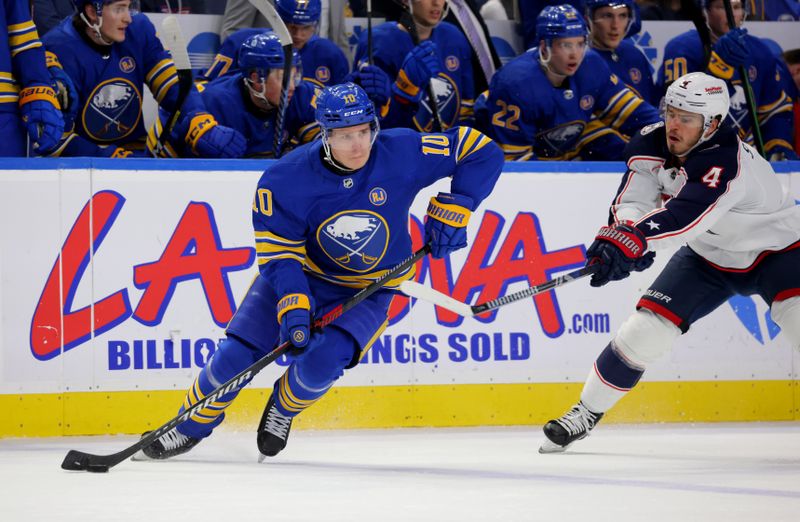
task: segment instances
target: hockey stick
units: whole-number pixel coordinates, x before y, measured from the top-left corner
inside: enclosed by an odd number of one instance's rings
[[[165,146],[165,142],[170,135],[180,116],[182,107],[191,90],[193,81],[192,79],[191,66],[184,37],[183,36],[177,18],[173,15],[167,15],[162,22],[159,36],[163,44],[170,53],[177,70],[179,88],[174,110],[168,119],[157,138],[153,153],[155,157],[159,157]]]
[[[484,76],[487,88],[497,68],[501,67],[501,61],[492,42],[490,34],[482,18],[473,10],[473,6],[466,0],[446,0],[452,7],[451,11],[459,24],[473,50]]]
[[[237,389],[250,380],[265,367],[282,355],[291,347],[290,342],[285,342],[251,365],[212,391],[205,399],[146,435],[135,443],[121,451],[108,455],[98,455],[86,453],[76,450],[70,450],[61,464],[61,469],[73,471],[106,472],[112,467],[117,465],[180,424],[186,421],[195,413],[207,407],[219,398]],[[430,245],[426,244],[410,257],[400,263],[346,301],[331,310],[313,323],[313,330],[317,331],[323,328],[384,287],[387,282],[408,270],[418,261],[430,252]]]
[[[367,51],[368,65],[373,65],[373,49],[372,26],[372,0],[367,0],[366,4],[367,14]]]
[[[757,117],[757,109],[752,89],[747,71],[744,65],[739,65],[738,70],[743,86],[748,110],[751,118],[752,132],[755,145],[757,150],[762,157],[766,158],[763,140],[759,123]],[[722,0],[725,8],[728,25],[729,30],[733,29],[736,25],[732,7],[730,0]]]
[[[426,90],[433,119],[432,124],[432,132],[440,132],[444,129],[438,107],[438,101],[433,86],[433,78],[428,83]],[[413,17],[413,0],[405,0],[407,3],[407,11],[404,5],[404,12],[400,19],[400,23],[407,29],[412,40],[413,45],[417,46],[420,42],[416,24]]]
[[[400,286],[400,290],[408,296],[420,299],[449,310],[465,317],[475,316],[536,295],[547,291],[592,274],[596,272],[598,266],[590,265],[579,269],[541,284],[477,305],[469,305],[453,298],[443,293],[414,281],[404,281]]]
[[[278,37],[282,45],[284,56],[284,64],[280,98],[277,111],[273,140],[273,153],[275,158],[279,158],[282,152],[285,118],[288,102],[288,87],[291,80],[293,69],[293,45],[291,37],[285,24],[278,14],[274,6],[267,0],[248,0],[252,5],[264,16]]]
[[[701,8],[695,0],[681,0],[680,4],[683,11],[688,13],[702,43],[704,52],[704,70],[707,69],[710,57],[712,42],[709,28]]]

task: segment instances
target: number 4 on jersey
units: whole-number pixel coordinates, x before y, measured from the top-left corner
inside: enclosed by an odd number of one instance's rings
[[[715,166],[710,169],[701,179],[702,182],[710,188],[717,188],[720,182],[720,178],[723,171],[723,167],[717,167]]]

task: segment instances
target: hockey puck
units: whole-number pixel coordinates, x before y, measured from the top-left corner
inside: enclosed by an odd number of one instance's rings
[[[104,473],[109,471],[109,466],[105,464],[100,464],[97,463],[93,464],[88,464],[86,467],[86,471],[94,473]]]

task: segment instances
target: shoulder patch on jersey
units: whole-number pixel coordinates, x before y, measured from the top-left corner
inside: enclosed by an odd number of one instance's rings
[[[390,235],[387,223],[383,217],[375,212],[364,210],[347,210],[336,214],[321,223],[316,234],[318,243],[327,256],[344,269],[360,273],[367,272],[374,269],[384,256],[388,245]]]
[[[121,71],[128,73],[132,72],[136,67],[136,63],[134,59],[130,56],[126,56],[121,58],[119,62],[119,66]]]
[[[593,96],[587,94],[582,97],[580,101],[580,105],[581,109],[586,110],[590,110],[594,105],[594,101],[595,101]]]
[[[447,69],[452,72],[457,70],[460,66],[460,62],[458,58],[454,55],[446,56],[445,63]]]
[[[640,83],[642,78],[642,74],[640,70],[639,69],[634,67],[634,68],[629,69],[629,76],[632,82],[636,84]]]
[[[369,199],[372,204],[376,206],[380,206],[386,203],[387,199],[387,193],[383,188],[379,187],[375,187],[370,191],[369,195]]]
[[[315,78],[322,83],[326,83],[330,81],[331,75],[330,69],[326,66],[321,66],[316,68],[315,74]]]

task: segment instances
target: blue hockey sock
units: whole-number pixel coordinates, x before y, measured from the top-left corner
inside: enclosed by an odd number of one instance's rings
[[[634,368],[619,356],[613,347],[613,343],[609,343],[603,351],[598,357],[595,363],[595,369],[598,375],[603,381],[607,385],[622,391],[628,391],[636,385],[643,374],[645,370]]]
[[[356,342],[348,333],[334,327],[328,327],[322,335],[315,336],[309,346],[290,366],[284,374],[275,384],[274,390],[276,407],[284,416],[295,416],[315,402],[327,392],[333,384],[343,373],[346,366],[350,363],[357,348]]]
[[[184,412],[200,402],[215,389],[253,363],[259,355],[254,349],[250,348],[234,337],[228,337],[222,341],[219,347],[202,370],[193,384],[188,391],[180,412]],[[240,388],[222,396],[205,407],[192,414],[188,420],[178,426],[178,431],[185,435],[196,438],[203,438],[209,436],[215,427],[219,425],[224,419],[224,411],[238,395]]]

